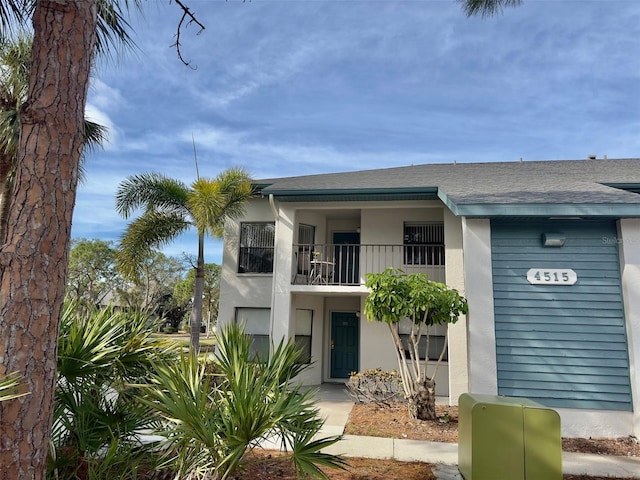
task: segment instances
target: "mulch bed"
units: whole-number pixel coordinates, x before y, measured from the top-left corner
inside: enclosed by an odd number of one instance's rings
[[[458,407],[436,406],[436,410],[439,420],[431,422],[427,421],[413,420],[409,418],[406,403],[395,402],[388,405],[368,404],[357,404],[353,407],[350,418],[345,430],[345,434],[432,441],[439,442],[451,442],[456,443],[458,439]],[[623,437],[614,439],[570,438],[563,438],[563,450],[569,452],[578,452],[605,455],[640,457],[640,444],[636,437]]]

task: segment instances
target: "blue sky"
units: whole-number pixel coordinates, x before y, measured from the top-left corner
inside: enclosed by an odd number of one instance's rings
[[[592,154],[614,158],[640,157],[640,3],[635,0],[524,0],[523,5],[491,18],[468,18],[454,0],[335,0],[263,1],[185,0],[206,28],[199,36],[194,25],[182,32],[183,55],[195,69],[181,65],[172,46],[181,10],[167,0],[149,1],[143,15],[130,18],[138,50],[98,62],[88,97],[87,116],[109,128],[109,140],[102,150],[87,155],[87,179],[78,189],[72,236],[117,241],[127,224],[114,210],[114,194],[119,185],[127,176],[155,170],[190,184],[195,178],[192,137],[196,144],[201,176],[210,177],[231,166],[244,166],[255,179],[431,163],[568,159],[580,159]],[[196,238],[190,233],[162,250],[169,255],[195,254]],[[210,239],[205,248],[207,261],[221,262],[221,242]]]

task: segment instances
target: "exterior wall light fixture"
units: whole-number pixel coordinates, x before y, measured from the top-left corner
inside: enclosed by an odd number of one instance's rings
[[[565,243],[566,239],[566,235],[563,233],[542,233],[542,247],[553,247],[557,248],[562,247]]]

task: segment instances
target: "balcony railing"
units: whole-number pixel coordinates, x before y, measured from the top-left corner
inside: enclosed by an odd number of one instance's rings
[[[398,268],[407,273],[425,273],[434,281],[445,282],[445,246],[440,244],[383,245],[361,244],[293,244],[294,255],[292,284],[301,285],[364,285],[367,273],[378,273],[390,267]]]

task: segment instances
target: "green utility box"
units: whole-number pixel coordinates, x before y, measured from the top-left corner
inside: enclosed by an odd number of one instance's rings
[[[488,395],[472,394],[462,394],[459,399],[459,435],[458,456],[459,470],[465,480],[562,480],[562,449],[560,423],[560,418],[557,412],[538,403],[527,399]]]

